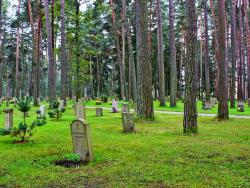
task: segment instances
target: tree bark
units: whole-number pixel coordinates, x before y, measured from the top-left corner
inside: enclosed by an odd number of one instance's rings
[[[238,43],[239,49],[238,51],[239,55],[239,59],[237,67],[238,71],[238,75],[237,92],[237,99],[238,101],[242,101],[243,99],[243,71],[242,73],[243,61],[242,54],[244,49],[242,49],[242,42],[243,44],[242,37],[242,17],[241,0],[239,0],[239,15],[238,34]]]
[[[137,92],[138,90],[137,99],[137,116],[141,118],[148,119],[153,119],[154,117],[153,105],[152,90],[152,74],[151,59],[149,50],[148,23],[147,2],[144,0],[136,0],[136,34],[137,56]]]
[[[187,134],[193,133],[197,133],[198,129],[197,122],[197,108],[196,101],[197,93],[196,74],[195,76],[196,68],[196,53],[197,31],[197,22],[196,9],[195,0],[186,0],[186,13],[188,21],[187,22],[186,48],[187,50],[185,65],[185,85],[186,83],[185,90],[184,112],[184,120],[183,122],[184,130],[183,132]]]
[[[248,0],[244,0],[244,4],[245,8],[244,7],[246,19],[246,40],[247,44],[246,42],[247,46],[247,57],[248,77],[247,81],[248,87],[247,94],[248,92],[248,98],[250,98],[250,36],[249,21],[249,2]]]
[[[64,100],[65,105],[66,105],[67,89],[68,88],[67,81],[68,77],[67,72],[67,57],[65,44],[66,42],[65,24],[65,1],[63,0],[61,0],[61,99]]]
[[[49,14],[49,9],[48,0],[44,0],[45,14],[46,25],[47,33],[47,40],[48,56],[49,60],[48,77],[49,93],[49,97],[50,101],[55,100],[56,98],[56,66],[54,60],[53,50],[52,41],[52,35],[51,24]]]
[[[130,70],[129,74],[130,73],[132,89],[133,99],[133,100],[136,105],[137,97],[137,87],[136,74],[134,58],[132,42],[131,35],[131,26],[129,21],[127,21],[127,38],[129,54],[129,64]],[[135,108],[136,110],[136,107]]]
[[[218,89],[220,91],[224,91],[218,93],[218,117],[220,120],[227,119],[229,118],[228,105],[228,63],[226,60],[226,36],[225,11],[225,0],[220,0],[218,3],[218,23],[220,26],[218,32],[218,48],[219,52],[218,63],[219,72]]]
[[[157,25],[157,32],[158,50],[158,62],[159,86],[160,105],[160,106],[164,106],[166,105],[165,100],[165,81],[164,64],[164,60],[163,39],[163,34],[162,17],[161,8],[159,0],[156,0]]]
[[[231,76],[230,93],[230,106],[231,108],[235,108],[235,100],[236,86],[235,82],[236,64],[236,9],[235,11],[236,4],[236,0],[230,0],[231,6],[231,14],[230,12],[231,20]]]
[[[174,19],[175,21],[174,12],[174,5],[173,0],[169,0],[169,22],[170,40],[170,78],[171,82],[170,91],[170,106],[175,108],[176,104],[177,86],[177,76],[176,59],[176,54],[175,37],[175,32]]]
[[[14,93],[15,97],[19,98],[17,97],[19,97],[20,85],[19,70],[19,59],[20,53],[18,52],[20,52],[19,48],[20,38],[20,24],[19,22],[17,28],[17,32],[16,36],[17,34],[16,47],[16,74],[15,79],[16,77],[15,84],[15,95]],[[20,0],[18,0],[18,7],[17,14],[19,18],[20,15]]]
[[[206,100],[207,102],[210,101],[210,84],[209,67],[210,62],[209,53],[209,45],[208,28],[208,15],[207,4],[207,0],[204,0],[204,13],[205,29],[205,39],[204,43],[205,42],[204,46],[205,54],[204,53],[205,57],[205,76],[206,82],[205,80],[206,85],[205,83],[206,93]]]

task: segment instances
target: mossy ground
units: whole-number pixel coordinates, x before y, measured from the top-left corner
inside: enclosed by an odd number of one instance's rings
[[[87,110],[87,120],[91,126],[92,137],[95,160],[87,165],[76,168],[67,168],[54,165],[54,162],[66,154],[72,152],[72,145],[69,125],[74,118],[74,116],[71,103],[69,104],[62,118],[58,121],[47,119],[47,125],[37,128],[33,136],[28,143],[22,144],[12,144],[15,139],[8,136],[0,137],[0,186],[15,187],[155,187],[250,187],[250,120],[240,119],[231,119],[225,122],[218,122],[215,118],[205,117],[199,118],[199,132],[197,136],[186,136],[182,134],[182,117],[173,115],[157,114],[156,119],[153,123],[145,124],[141,122],[136,124],[136,134],[122,134],[121,113],[114,114],[104,109],[104,117],[95,117],[95,113],[94,109]],[[21,114],[15,107],[14,112],[14,119],[15,127],[22,119]],[[28,122],[32,122],[36,117],[34,106],[29,114]],[[2,126],[3,124],[3,113],[0,113],[0,120]]]

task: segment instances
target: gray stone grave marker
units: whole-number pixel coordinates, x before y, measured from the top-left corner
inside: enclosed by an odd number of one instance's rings
[[[86,120],[86,115],[85,106],[81,103],[83,102],[77,102],[75,105],[75,110],[76,118],[80,120]]]
[[[130,133],[135,132],[135,127],[134,118],[134,114],[126,112],[123,112],[122,115],[122,120],[123,132],[126,133]]]
[[[73,152],[79,155],[81,160],[81,161],[88,162],[92,160],[93,160],[93,151],[91,138],[90,127],[87,123],[81,120],[74,120],[71,124],[71,133],[73,145]]]
[[[3,110],[5,119],[5,128],[6,130],[10,130],[13,126],[13,109],[7,108]]]
[[[101,108],[96,108],[96,116],[98,117],[102,117],[103,115],[103,109]]]

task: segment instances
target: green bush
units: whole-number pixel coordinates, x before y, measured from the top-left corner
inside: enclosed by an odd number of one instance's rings
[[[70,154],[66,154],[63,158],[63,160],[70,162],[76,162],[74,163],[80,162],[80,156],[78,154],[72,153],[68,153]]]

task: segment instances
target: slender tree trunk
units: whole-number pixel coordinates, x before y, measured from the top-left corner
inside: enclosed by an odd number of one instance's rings
[[[61,99],[64,100],[66,106],[67,89],[67,81],[68,77],[67,72],[67,57],[65,43],[66,45],[66,41],[65,24],[65,1],[63,0],[61,0]]]
[[[170,39],[170,78],[171,82],[170,91],[170,106],[172,107],[176,106],[177,85],[177,76],[176,59],[176,55],[175,38],[175,29],[174,22],[175,18],[174,13],[174,5],[173,0],[169,0],[169,21]]]
[[[97,97],[100,97],[101,93],[101,81],[100,68],[100,64],[99,59],[100,59],[98,55],[96,58],[96,66],[97,72],[96,70],[97,82]]]
[[[54,60],[53,50],[52,41],[52,35],[50,19],[49,14],[49,9],[48,0],[44,0],[45,14],[46,23],[47,35],[47,43],[49,63],[48,74],[49,93],[50,102],[51,101],[56,99],[56,66]]]
[[[132,87],[132,91],[134,104],[136,104],[137,98],[137,87],[136,74],[134,58],[132,42],[131,35],[131,26],[129,21],[127,21],[127,39],[128,43],[129,57],[129,62],[130,72],[129,72],[131,75]],[[136,107],[135,108],[136,110]]]
[[[197,133],[198,129],[197,124],[197,107],[196,103],[197,91],[197,84],[195,83],[196,79],[195,71],[196,67],[196,53],[197,31],[197,22],[196,9],[195,0],[186,0],[186,14],[188,19],[187,26],[186,45],[187,51],[185,65],[185,91],[184,112],[184,119],[183,123],[184,129],[184,133]]]
[[[209,66],[210,62],[209,53],[209,43],[208,39],[209,41],[208,32],[208,15],[207,4],[207,0],[204,0],[204,13],[205,29],[205,39],[204,43],[205,42],[204,46],[205,50],[205,79],[206,79],[205,84],[206,82],[205,86],[206,90],[206,101],[210,101],[210,85]]]
[[[126,85],[126,80],[125,69],[125,65],[126,49],[126,0],[122,0],[122,63],[123,75],[122,73],[124,83],[125,97],[126,99],[128,96],[128,89]]]
[[[19,24],[21,23],[18,23],[17,29],[17,33],[16,48],[16,75],[15,79],[16,77],[15,84],[15,92],[14,96],[17,97],[19,97],[20,86],[19,77],[19,60],[20,52],[19,54],[20,49],[19,51],[20,35],[20,28]],[[19,18],[20,15],[20,0],[18,0],[18,7],[17,14]]]
[[[121,99],[124,100],[126,96],[125,95],[125,86],[126,82],[125,75],[125,66],[123,66],[122,59],[121,49],[120,45],[119,32],[120,34],[116,21],[116,16],[113,3],[113,0],[109,0],[110,5],[112,14],[112,19],[113,27],[115,31],[116,44],[117,48],[118,63],[120,72],[120,87]]]
[[[154,117],[153,103],[152,92],[152,74],[151,59],[149,49],[148,25],[148,23],[147,2],[143,0],[136,0],[136,33],[137,55],[137,87],[138,91],[137,100],[137,116],[141,118],[149,119],[153,119]]]
[[[162,17],[161,8],[159,0],[156,1],[157,25],[157,31],[158,55],[158,62],[159,86],[160,105],[160,106],[164,106],[166,105],[165,100],[165,79],[164,66],[164,62],[163,45],[163,34]]]
[[[242,44],[242,17],[241,4],[241,0],[239,0],[239,16],[238,20],[239,18],[238,33],[238,39],[239,53],[239,57],[238,68],[237,66],[238,70],[238,82],[237,87],[238,85],[237,90],[237,100],[239,101],[243,100],[243,74],[242,70],[243,64],[242,51],[243,53]]]
[[[231,10],[231,65],[232,63],[231,74],[230,97],[230,106],[231,108],[235,108],[235,100],[236,86],[235,82],[236,64],[236,9],[235,11],[236,4],[236,0],[230,0],[231,6],[232,7]]]
[[[219,92],[218,95],[218,118],[222,120],[223,119],[227,119],[229,118],[228,105],[228,63],[226,60],[226,36],[225,11],[225,0],[220,0],[218,3],[218,23],[220,26],[218,32],[218,41],[219,47],[218,45],[219,52],[218,65],[219,71],[218,90],[224,92]]]
[[[246,42],[247,46],[247,57],[248,77],[247,81],[248,87],[247,94],[248,92],[248,98],[250,98],[250,36],[249,21],[249,2],[248,0],[244,0],[244,6],[246,7],[244,7],[246,19],[246,40],[247,44]]]
[[[2,82],[3,74],[3,70],[2,70],[3,68],[2,63],[3,65],[3,60],[2,53],[3,49],[2,34],[3,36],[2,27],[2,0],[0,0],[0,99],[3,95],[3,90],[2,92],[3,87]]]

